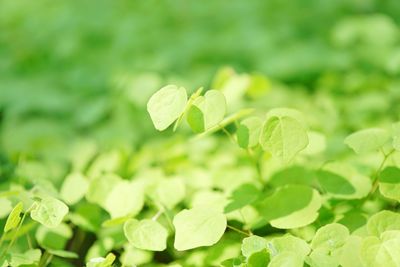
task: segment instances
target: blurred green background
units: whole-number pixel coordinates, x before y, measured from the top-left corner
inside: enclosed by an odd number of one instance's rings
[[[236,71],[265,74],[271,82],[271,92],[286,92],[280,98],[273,94],[253,100],[248,106],[267,108],[275,105],[294,106],[305,112],[313,111],[304,107],[317,105],[343,119],[340,125],[363,126],[381,121],[397,119],[399,108],[396,104],[400,97],[400,48],[399,43],[400,1],[364,0],[341,0],[335,1],[313,0],[291,1],[284,0],[254,1],[116,1],[94,0],[71,1],[37,0],[0,0],[0,99],[1,155],[15,159],[18,155],[62,157],[72,140],[88,137],[97,141],[104,147],[136,147],[156,135],[145,109],[145,103],[153,92],[169,82],[184,85],[190,90],[210,85],[214,74],[223,66],[232,66]],[[340,127],[325,125],[317,126],[332,131]]]

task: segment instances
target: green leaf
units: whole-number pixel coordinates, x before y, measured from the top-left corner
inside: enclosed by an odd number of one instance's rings
[[[17,227],[21,219],[21,217],[20,216],[23,210],[23,203],[21,202],[19,202],[12,210],[7,219],[6,223],[4,227],[4,231],[5,233]]]
[[[232,196],[229,198],[232,200],[228,203],[224,209],[225,214],[241,208],[247,205],[252,203],[258,199],[260,195],[260,191],[254,185],[250,184],[243,184],[237,188],[232,192]]]
[[[332,251],[343,246],[346,242],[349,235],[349,230],[344,226],[340,224],[336,223],[331,223],[333,224],[328,224],[318,229],[311,243],[311,247],[314,249],[323,249],[328,251]]]
[[[242,255],[246,257],[247,258],[252,255],[252,254],[263,250],[267,248],[268,242],[266,239],[255,235],[252,235],[252,236],[244,238],[242,241],[241,249],[242,253]]]
[[[85,177],[80,173],[70,173],[65,179],[60,191],[60,195],[63,200],[68,204],[71,205],[75,204],[81,200],[85,195],[88,189],[89,185],[89,183],[86,177]]]
[[[225,96],[220,91],[216,90],[208,90],[204,96],[200,96],[195,99],[194,100],[188,112],[187,120],[193,131],[199,133],[207,130],[215,126],[223,120],[226,112],[226,103]]]
[[[379,238],[375,236],[368,237],[363,240],[361,248],[361,258],[364,265],[370,267],[396,267],[400,266],[400,231],[388,231],[381,234]]]
[[[55,256],[61,257],[62,258],[71,259],[75,259],[79,258],[79,255],[77,253],[69,251],[61,250],[59,250],[48,248],[45,249],[51,254]]]
[[[399,168],[392,166],[388,166],[390,167],[387,167],[380,173],[379,178],[379,182],[391,184],[400,184],[400,170]]]
[[[173,221],[176,231],[174,246],[177,250],[181,251],[203,246],[210,246],[218,242],[224,233],[227,225],[226,217],[221,213],[212,209],[209,209],[205,207],[195,208],[188,210],[186,209],[180,212],[174,217]]]
[[[320,170],[316,172],[316,176],[319,183],[324,190],[328,193],[335,197],[339,198],[343,195],[346,195],[345,196],[354,194],[356,191],[352,184],[345,178],[339,175],[332,172],[323,170]]]
[[[310,267],[338,267],[339,265],[339,259],[336,257],[330,254],[325,250],[321,248],[320,248],[313,250],[311,254],[308,257],[306,261]]]
[[[267,250],[265,248],[264,250],[257,252],[254,253],[248,258],[247,263],[247,267],[263,267],[267,266],[270,261],[270,256]]]
[[[286,251],[282,253],[281,253],[274,257],[272,257],[271,261],[268,266],[269,267],[303,267],[304,262],[303,258],[294,252],[290,252]]]
[[[110,253],[106,256],[106,258],[101,257],[95,258],[90,259],[86,266],[89,267],[111,267],[113,264],[116,258],[114,254]]]
[[[318,216],[318,211],[321,206],[321,198],[318,192],[310,187],[302,185],[289,185],[278,188],[271,196],[264,199],[259,205],[259,211],[266,221],[270,221],[271,225],[274,227],[282,229],[289,229],[303,227],[315,221]]]
[[[250,148],[255,146],[259,144],[260,135],[262,127],[262,121],[259,117],[253,116],[252,116],[241,121],[238,128],[236,133],[239,146],[243,148]]]
[[[91,180],[86,195],[86,199],[90,202],[98,204],[101,206],[104,206],[107,199],[107,197],[110,192],[110,188],[121,181],[122,179],[118,176],[114,174],[106,174],[101,176],[100,176]]]
[[[308,144],[308,138],[307,133],[305,129],[302,124],[293,117],[285,116],[280,117],[276,116],[272,116],[267,119],[262,128],[260,136],[260,143],[264,150],[270,152],[273,156],[278,158],[286,163],[291,161],[295,156],[299,152],[305,148]]]
[[[342,267],[364,267],[364,265],[362,264],[360,252],[362,243],[362,238],[358,236],[349,236],[345,245],[338,250],[339,262]]]
[[[379,236],[386,231],[393,230],[400,230],[400,214],[391,211],[385,210],[384,210],[377,213],[371,217],[370,218],[367,223],[367,229],[369,234],[372,235]]]
[[[152,220],[146,219],[139,221],[134,219],[130,219],[125,222],[124,227],[124,232],[125,236],[132,245],[137,248],[145,250],[158,251],[162,251],[166,249],[166,246],[168,234],[167,230],[160,224],[157,222]]]
[[[364,154],[370,152],[375,151],[381,148],[388,141],[390,136],[387,131],[382,129],[376,128],[369,128],[371,129],[366,129],[358,131],[350,135],[345,139],[344,143],[352,149],[358,154]]]
[[[173,208],[185,198],[185,194],[186,190],[184,181],[182,179],[178,178],[169,178],[171,179],[166,179],[162,180],[158,183],[156,188],[154,194],[155,199],[169,209]]]
[[[388,166],[390,167],[387,167],[380,173],[379,178],[379,189],[382,195],[388,198],[400,201],[400,169],[396,167],[392,166]]]
[[[106,211],[110,214],[111,218],[116,218],[123,217],[129,215],[129,214],[133,216],[139,213],[143,207],[144,203],[144,190],[141,185],[137,182],[132,182],[123,180],[113,185],[109,185],[110,191],[106,198],[105,202],[103,206]]]
[[[46,197],[41,200],[31,212],[31,218],[47,227],[51,228],[56,227],[60,224],[65,216],[69,210],[68,206],[61,201],[52,197]]]
[[[291,252],[295,253],[302,259],[304,259],[310,252],[310,247],[307,243],[307,242],[299,238],[293,236],[289,234],[283,235],[285,236],[274,238],[269,244],[268,248],[270,252],[270,254],[274,257],[277,255],[287,252]]]
[[[154,125],[157,130],[162,131],[169,127],[184,111],[186,106],[187,100],[187,96],[186,89],[182,87],[178,87],[174,85],[167,85],[152,95],[147,104],[147,110],[149,113]]]
[[[28,250],[23,253],[11,253],[11,255],[10,266],[15,267],[17,267],[23,265],[29,265],[38,264],[40,260],[42,254],[40,249],[30,249],[32,250]]]

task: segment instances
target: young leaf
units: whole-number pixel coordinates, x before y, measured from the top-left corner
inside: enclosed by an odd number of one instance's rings
[[[6,223],[4,227],[4,231],[5,233],[17,227],[21,219],[20,214],[22,213],[23,209],[23,203],[21,202],[19,202],[12,210],[7,219]]]
[[[241,121],[236,133],[237,137],[237,141],[240,147],[245,148],[250,148],[256,146],[259,142],[260,135],[262,126],[262,121],[259,117],[253,116],[252,116]]]
[[[379,212],[374,215],[368,220],[367,227],[368,233],[371,235],[379,236],[386,231],[393,230],[400,230],[400,214],[391,211],[385,210]]]
[[[188,112],[187,120],[193,131],[197,133],[205,131],[215,126],[222,121],[225,115],[226,111],[226,101],[224,95],[220,91],[216,90],[209,90],[202,96],[197,97],[193,102],[191,107]]]
[[[146,219],[139,221],[135,219],[130,219],[125,222],[124,227],[124,232],[125,236],[132,245],[137,248],[145,250],[158,251],[162,251],[166,249],[166,246],[168,234],[167,230],[159,223],[156,221]]]
[[[278,188],[273,194],[262,201],[259,206],[259,211],[266,221],[270,221],[271,225],[277,228],[284,229],[290,229],[305,226],[315,221],[318,215],[318,211],[321,206],[321,198],[318,192],[310,187],[302,185],[289,185]]]
[[[61,201],[52,197],[46,197],[41,200],[31,212],[30,214],[32,219],[42,224],[47,227],[51,228],[56,227],[60,224],[65,216],[69,210],[68,206]]]
[[[270,261],[270,256],[267,250],[265,248],[264,250],[256,252],[251,255],[250,256],[247,261],[247,267],[263,267],[267,266]]]
[[[297,153],[304,149],[308,144],[308,138],[307,133],[305,129],[302,124],[293,117],[285,116],[280,117],[276,116],[272,116],[267,119],[262,128],[260,136],[260,143],[264,150],[270,152],[273,156],[278,158],[286,163],[291,161]]]
[[[144,194],[142,186],[136,182],[131,182],[123,180],[124,181],[120,181],[114,185],[109,185],[109,189],[111,186],[110,192],[107,196],[105,202],[103,206],[108,213],[110,214],[111,218],[117,218],[126,216],[129,214],[133,216],[140,212],[143,207],[144,203]]]
[[[320,248],[313,250],[306,260],[307,264],[311,267],[339,267],[339,258],[338,258],[331,254],[327,251],[321,248]]]
[[[147,109],[149,113],[154,125],[157,130],[162,131],[169,127],[184,111],[187,101],[187,94],[186,89],[182,87],[178,87],[174,85],[167,85],[152,95],[147,104]]]
[[[283,267],[281,266],[290,267],[303,267],[304,265],[304,259],[294,252],[285,251],[285,252],[279,254],[271,259],[271,261],[268,266],[269,267]]]
[[[259,198],[260,192],[254,185],[250,184],[243,184],[232,192],[231,200],[224,209],[224,212],[227,213],[234,211],[254,202],[255,201]]]
[[[155,199],[169,209],[173,208],[180,202],[185,198],[185,194],[186,190],[185,185],[182,179],[180,178],[169,178],[171,179],[166,179],[161,181],[158,183],[156,188],[154,194]]]
[[[11,255],[10,266],[14,267],[29,265],[33,265],[38,264],[42,254],[40,249],[32,249],[26,251],[22,253],[11,253]]]
[[[328,193],[337,198],[346,197],[355,193],[356,191],[352,184],[345,178],[335,173],[328,171],[322,170],[320,170],[316,172],[316,176],[319,183],[324,190]]]
[[[219,241],[225,231],[227,223],[226,217],[221,213],[212,209],[209,209],[205,207],[195,208],[188,210],[186,209],[178,213],[174,218],[173,223],[176,230],[174,246],[177,250],[181,251],[203,246],[210,246]]]
[[[332,251],[343,246],[346,242],[349,235],[349,230],[344,226],[340,224],[336,223],[331,223],[333,224],[328,224],[318,229],[311,243],[311,247],[314,249],[323,249],[328,251]]]
[[[358,131],[350,135],[345,139],[344,143],[352,149],[358,154],[363,154],[375,151],[381,148],[388,141],[390,136],[386,130],[377,128],[369,128],[371,129],[366,129]]]
[[[48,252],[53,255],[56,256],[63,258],[70,259],[75,259],[79,258],[79,255],[77,253],[69,251],[63,250],[59,250],[48,248],[46,248],[47,252]]]
[[[292,252],[297,254],[300,258],[304,259],[310,252],[310,247],[307,243],[307,242],[297,237],[295,237],[289,234],[283,235],[285,236],[275,238],[272,240],[268,247],[271,255],[274,257],[285,252]]]
[[[368,237],[363,240],[361,248],[361,259],[364,265],[370,267],[396,267],[400,266],[400,231],[386,231],[380,235],[380,238],[373,236]]]
[[[60,195],[61,197],[67,204],[72,205],[76,203],[84,197],[88,189],[89,185],[88,179],[85,177],[80,173],[70,173],[65,179],[63,184],[61,188]]]
[[[246,257],[247,258],[253,254],[267,248],[268,242],[266,239],[255,235],[252,235],[252,236],[244,238],[242,241],[241,249],[242,253],[242,255]]]

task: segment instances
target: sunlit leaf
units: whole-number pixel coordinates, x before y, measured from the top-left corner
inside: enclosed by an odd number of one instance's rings
[[[184,210],[175,215],[173,222],[176,232],[174,246],[177,250],[181,251],[203,246],[210,246],[219,241],[225,231],[227,223],[225,216],[217,211],[203,207],[201,208],[195,208],[188,210]]]

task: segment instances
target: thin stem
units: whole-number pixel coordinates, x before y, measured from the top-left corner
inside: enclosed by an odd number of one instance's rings
[[[389,153],[385,154],[382,150],[382,155],[383,153],[384,157],[379,167],[376,171],[374,175],[373,176],[372,188],[370,192],[366,198],[367,199],[369,199],[373,194],[376,190],[379,184],[379,179],[380,173],[382,170],[387,160],[392,153],[394,153],[395,150],[393,148]]]
[[[232,143],[236,143],[236,140],[235,139],[231,134],[225,127],[221,127],[221,129],[228,137]]]
[[[248,233],[235,227],[228,225],[227,224],[227,228],[228,228],[238,233],[242,234],[246,236],[250,236],[252,235]]]
[[[152,218],[153,221],[157,221],[157,220],[160,216],[161,214],[162,216],[163,210],[160,209]]]
[[[262,170],[260,161],[259,157],[255,157],[253,151],[249,148],[246,150],[249,158],[250,158],[254,165],[257,172],[257,178],[263,186],[264,182],[262,175]]]
[[[33,203],[31,207],[24,213],[18,226],[14,233],[10,242],[6,248],[0,256],[0,261],[1,263],[3,259],[7,254],[9,250],[12,246],[16,240],[17,238],[18,233],[21,228],[22,225],[27,215],[32,209],[34,207],[35,203]]]

